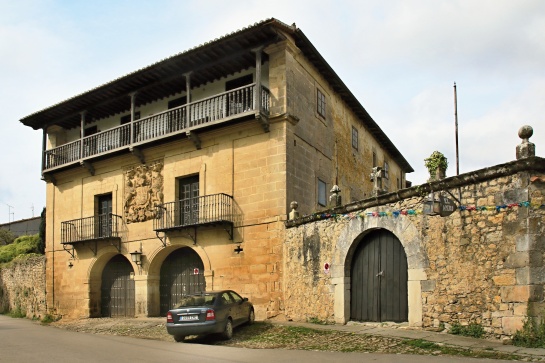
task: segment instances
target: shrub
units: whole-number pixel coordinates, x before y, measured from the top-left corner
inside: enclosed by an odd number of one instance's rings
[[[480,324],[476,323],[470,323],[469,325],[465,326],[462,325],[458,323],[453,323],[449,332],[450,334],[466,336],[470,337],[481,338],[484,334],[484,329]]]
[[[529,316],[524,322],[522,330],[517,330],[513,336],[513,345],[518,346],[533,348],[545,348],[545,324],[542,319],[541,323],[537,323],[535,319]]]
[[[11,244],[4,246],[0,246],[0,263],[4,263],[12,261],[16,256],[34,253],[39,253],[39,238],[38,234],[31,236],[23,236],[19,237]]]

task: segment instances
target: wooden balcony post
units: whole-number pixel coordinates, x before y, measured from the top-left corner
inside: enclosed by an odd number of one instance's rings
[[[83,111],[79,114],[81,115],[80,128],[80,158],[81,160],[84,156],[84,142],[83,142],[85,135],[85,123],[86,115],[87,111]]]
[[[42,144],[42,161],[41,159],[42,165],[42,174],[45,169],[46,165],[46,146],[47,134],[45,125],[43,129]]]
[[[190,117],[190,113],[191,93],[191,76],[192,72],[188,72],[183,74],[186,80],[186,97],[187,101],[186,114],[186,123],[184,126],[184,128],[189,126]]]
[[[254,94],[254,107],[259,114],[261,114],[262,107],[261,100],[261,80],[262,76],[261,73],[262,57],[262,53],[263,47],[253,49],[256,55],[256,84]]]
[[[135,105],[137,92],[133,92],[129,94],[131,101],[131,109],[130,113],[131,117],[130,126],[130,144],[132,145],[134,142],[134,131],[135,111]]]

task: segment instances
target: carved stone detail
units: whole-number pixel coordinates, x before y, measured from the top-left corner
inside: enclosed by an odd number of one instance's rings
[[[126,223],[132,223],[143,222],[155,218],[156,214],[156,210],[155,206],[163,203],[163,162],[159,161],[149,165],[140,165],[126,171],[124,177],[125,190],[124,191],[124,212]]]

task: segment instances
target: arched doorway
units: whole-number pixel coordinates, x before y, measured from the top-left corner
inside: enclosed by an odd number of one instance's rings
[[[189,247],[184,247],[173,252],[166,258],[161,267],[160,276],[160,314],[165,315],[169,309],[173,308],[183,295],[206,290],[206,285],[204,275],[204,265],[198,254]]]
[[[101,290],[101,317],[135,317],[135,296],[134,271],[130,262],[123,255],[116,255],[107,263],[102,273]]]
[[[386,321],[401,322],[408,321],[408,273],[407,258],[403,247],[399,240],[390,232],[383,229],[371,231],[360,243],[353,256],[351,267],[351,291],[350,320],[381,322]]]

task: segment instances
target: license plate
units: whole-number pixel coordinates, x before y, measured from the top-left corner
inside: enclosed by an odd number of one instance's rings
[[[180,316],[180,321],[190,321],[199,320],[198,315],[183,315],[185,316]]]

